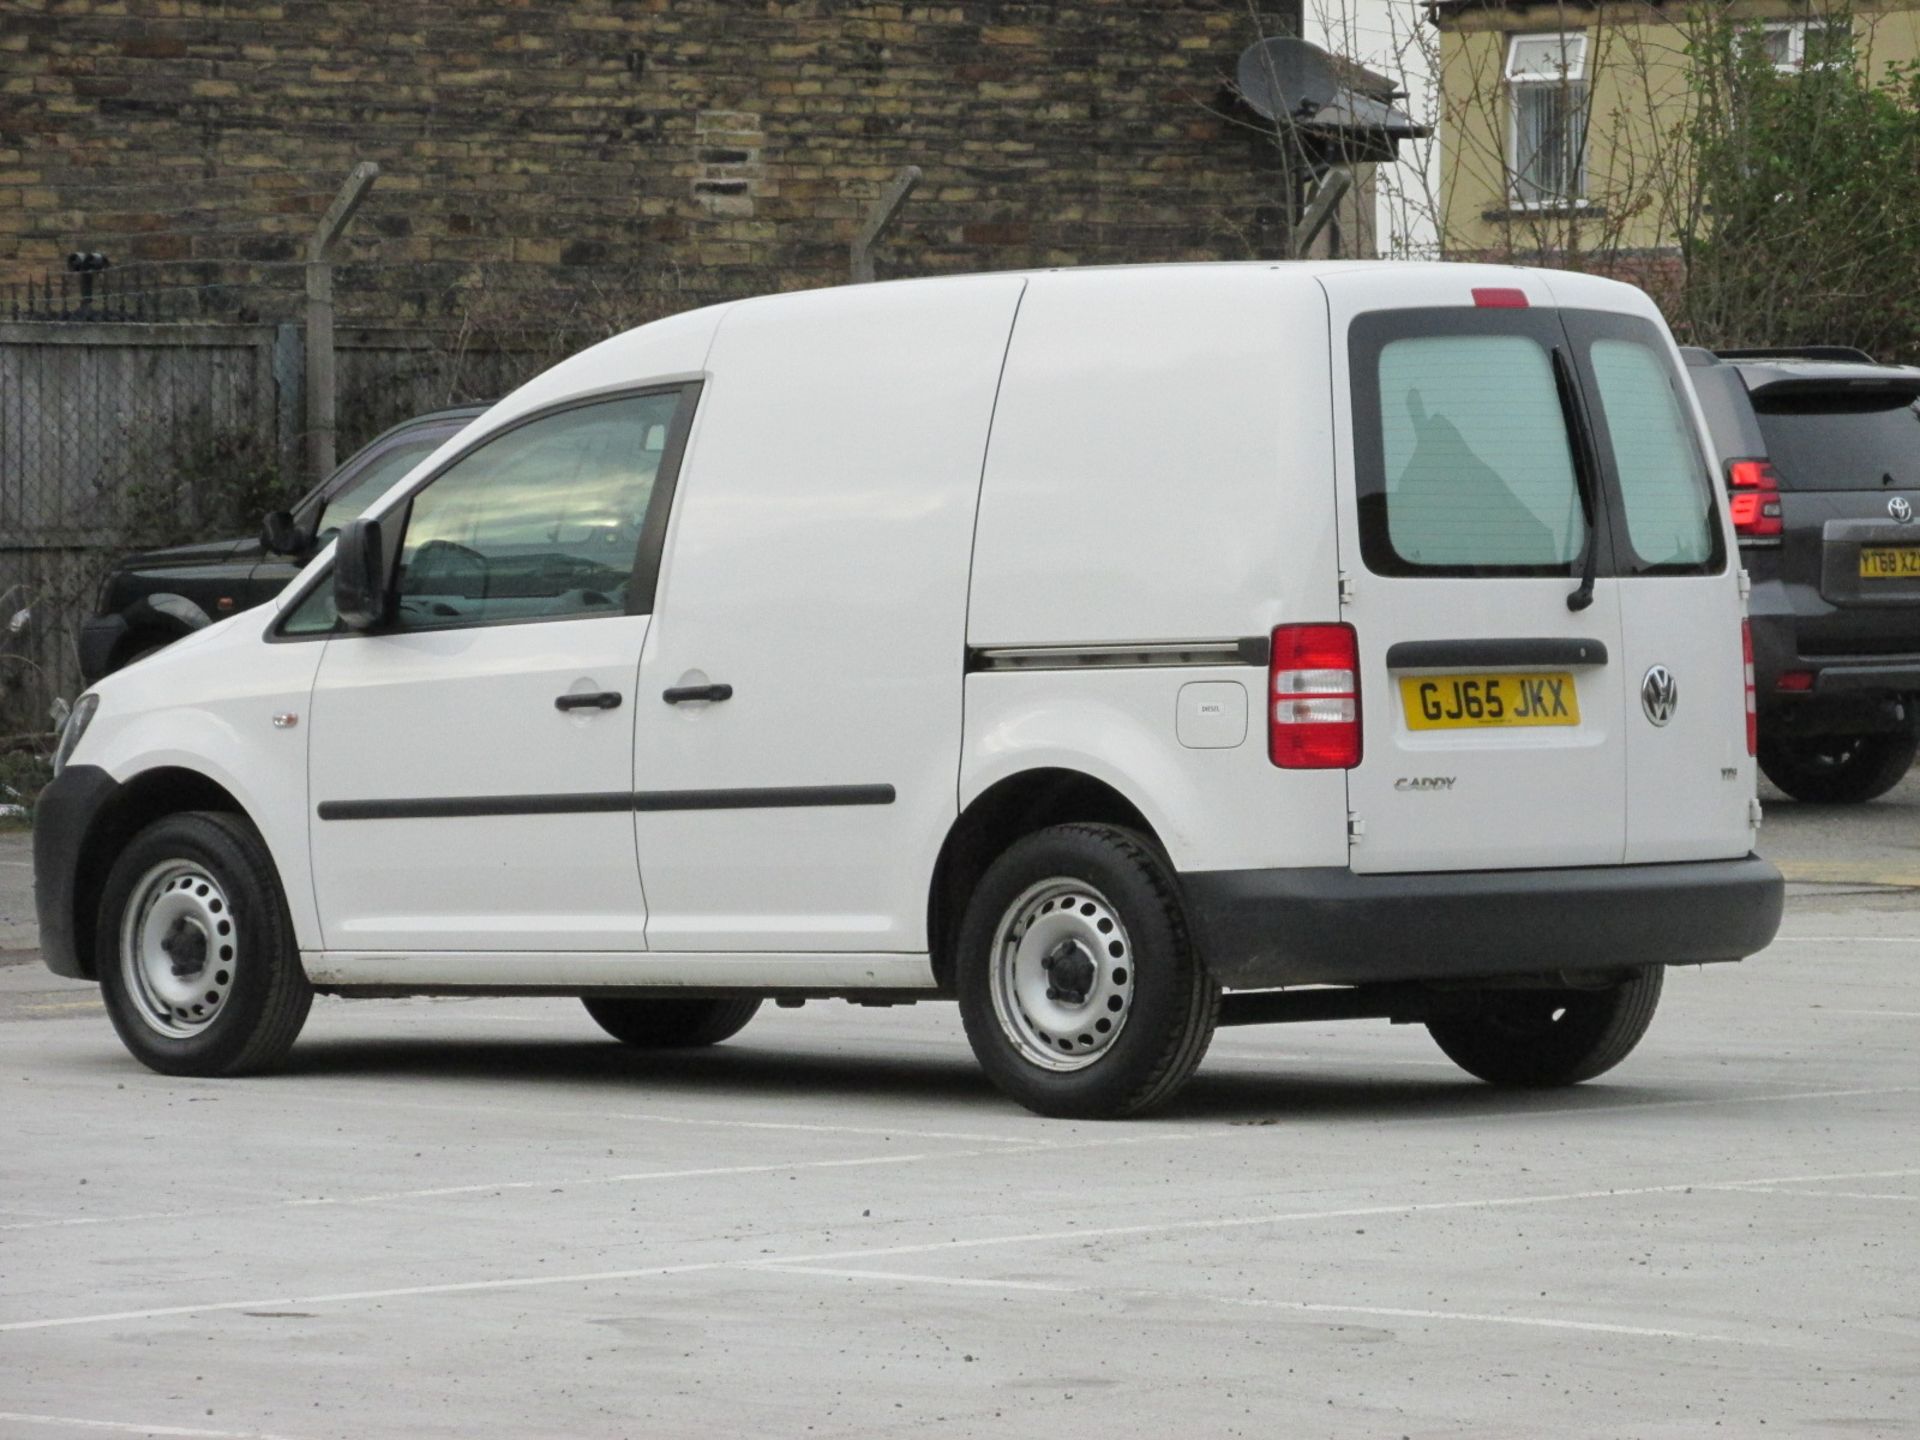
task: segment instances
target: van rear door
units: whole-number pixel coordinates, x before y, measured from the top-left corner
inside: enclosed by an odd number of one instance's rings
[[[1339,481],[1339,558],[1359,647],[1363,755],[1349,775],[1353,870],[1373,873],[1615,864],[1626,849],[1627,746],[1620,585],[1610,564],[1609,515],[1600,494],[1571,345],[1543,277],[1451,266],[1448,271],[1336,272],[1322,277],[1329,300]],[[1599,548],[1590,604],[1568,607],[1582,577],[1590,532]]]
[[[1585,401],[1607,499],[1623,641],[1618,668],[1624,688],[1627,779],[1627,863],[1735,858],[1751,851],[1754,763],[1748,752],[1740,590],[1728,560],[1733,548],[1717,497],[1719,488],[1678,352],[1663,325],[1650,314],[1630,314],[1569,305],[1569,291],[1588,282],[1555,276],[1554,286]]]

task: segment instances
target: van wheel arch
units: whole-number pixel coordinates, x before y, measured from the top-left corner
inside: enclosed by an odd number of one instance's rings
[[[954,822],[939,854],[930,891],[927,932],[934,975],[943,994],[956,993],[955,959],[962,920],[971,894],[990,865],[1014,843],[1026,835],[1055,825],[1077,823],[1108,824],[1132,831],[1165,857],[1164,845],[1140,809],[1117,788],[1084,772],[1052,767],[1025,771],[1000,780],[976,797]]]
[[[98,980],[94,963],[99,905],[108,875],[131,839],[152,822],[169,815],[186,811],[211,811],[235,814],[252,823],[243,806],[230,792],[207,776],[183,767],[163,767],[141,773],[125,783],[89,826],[82,847],[73,896],[76,952],[87,979]]]

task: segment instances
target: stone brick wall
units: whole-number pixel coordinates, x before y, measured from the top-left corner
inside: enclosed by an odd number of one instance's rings
[[[279,319],[296,313],[303,239],[354,161],[377,160],[384,174],[352,231],[335,287],[344,323],[448,323],[489,294],[534,312],[626,303],[649,290],[701,298],[843,281],[847,247],[872,199],[901,164],[921,164],[927,175],[879,255],[880,274],[1272,254],[1277,217],[1271,143],[1223,115],[1235,56],[1257,33],[1293,27],[1284,12],[1252,17],[1241,0],[1083,0],[1079,3],[832,4],[825,0],[383,0],[4,0],[0,5],[0,283],[43,273],[73,248],[108,252],[123,282],[135,270],[169,286],[226,285],[247,318]]]

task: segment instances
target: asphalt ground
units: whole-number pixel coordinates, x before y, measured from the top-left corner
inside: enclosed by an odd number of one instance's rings
[[[1003,1101],[976,1072],[951,1007],[767,1009],[736,1041],[694,1056],[635,1056],[606,1041],[572,1001],[319,1001],[288,1074],[235,1082],[164,1080],[123,1053],[89,988],[55,980],[33,960],[25,837],[0,839],[0,1436],[433,1437],[886,1435],[1617,1436],[1920,1435],[1920,780],[1891,796],[1861,810],[1822,810],[1772,798],[1762,845],[1794,878],[1782,940],[1745,965],[1673,972],[1652,1034],[1616,1072],[1571,1092],[1505,1094],[1465,1078],[1419,1029],[1367,1022],[1222,1031],[1195,1084],[1163,1115],[1110,1126],[1041,1121]]]

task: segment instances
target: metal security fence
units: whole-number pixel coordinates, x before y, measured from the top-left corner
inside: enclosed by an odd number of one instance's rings
[[[306,337],[297,324],[112,323],[96,312],[59,320],[0,324],[0,736],[44,729],[54,700],[79,693],[78,636],[108,569],[129,552],[188,541],[209,541],[256,533],[264,512],[289,502],[315,483],[307,458]],[[337,455],[343,459],[390,425],[435,408],[496,400],[567,354],[630,325],[738,295],[678,286],[625,291],[617,309],[452,331],[345,328],[336,333],[332,364],[337,395]]]
[[[42,726],[52,699],[78,690],[76,635],[107,565],[129,547],[178,539],[221,517],[220,497],[243,487],[268,490],[281,472],[292,383],[285,358],[291,336],[272,327],[0,323],[0,729],[21,730]]]

